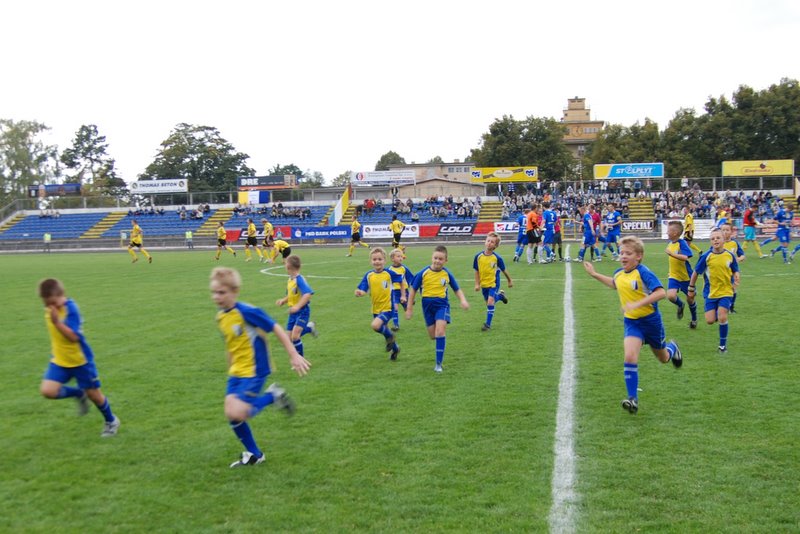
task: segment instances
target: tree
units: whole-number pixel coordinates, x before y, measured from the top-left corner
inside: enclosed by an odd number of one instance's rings
[[[106,153],[107,148],[106,137],[99,135],[97,125],[82,125],[76,134],[71,147],[64,150],[60,159],[62,164],[73,172],[67,175],[66,182],[82,184],[95,193],[118,196],[126,191],[126,183],[116,174],[115,165],[115,160]]]
[[[53,182],[60,176],[56,147],[44,144],[37,136],[50,129],[45,125],[34,121],[17,121],[0,119],[0,206],[14,199],[27,197],[28,186],[36,184],[45,184]]]
[[[430,164],[442,164],[445,162],[444,161],[441,157],[437,155],[430,159],[429,159],[427,163]]]
[[[255,171],[246,165],[249,156],[236,150],[228,141],[224,139],[216,128],[208,126],[200,126],[180,123],[161,144],[161,148],[153,161],[139,177],[140,180],[185,178],[188,182],[190,192],[207,191],[226,192],[237,189],[237,176],[253,176]]]
[[[333,179],[332,186],[337,187],[345,187],[350,184],[350,182],[352,171],[349,170],[342,173]]]
[[[400,155],[393,151],[390,151],[381,156],[375,166],[375,171],[389,170],[389,165],[398,164],[406,164],[405,160]]]
[[[575,162],[563,141],[567,129],[563,124],[551,118],[528,117],[523,120],[516,120],[511,116],[504,116],[490,125],[488,132],[482,135],[480,146],[472,150],[470,158],[477,166],[539,166],[540,179],[560,179],[573,174]]]

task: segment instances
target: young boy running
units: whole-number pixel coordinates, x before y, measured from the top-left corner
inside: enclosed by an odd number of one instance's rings
[[[616,270],[612,277],[597,273],[592,263],[584,261],[584,267],[588,274],[605,285],[617,291],[624,316],[624,375],[628,398],[622,401],[622,407],[631,414],[638,413],[638,360],[643,344],[648,344],[656,358],[663,363],[672,362],[675,368],[682,366],[682,353],[673,339],[666,343],[663,322],[656,302],[666,296],[663,286],[653,272],[641,263],[644,252],[643,242],[636,236],[624,236],[619,243],[619,259],[622,267]]]
[[[487,314],[485,323],[481,327],[482,332],[490,330],[495,310],[495,304],[498,299],[507,305],[508,300],[500,286],[500,272],[504,274],[507,279],[509,288],[513,287],[513,282],[505,267],[504,261],[495,251],[500,243],[500,236],[494,232],[490,232],[486,237],[484,250],[475,256],[473,262],[473,268],[475,272],[475,291],[482,291],[483,297],[487,305]]]
[[[295,255],[291,255],[286,259],[285,267],[288,274],[287,291],[286,296],[276,301],[278,307],[288,305],[289,316],[286,329],[297,352],[304,357],[304,348],[302,340],[302,336],[310,332],[315,339],[318,335],[314,322],[310,320],[310,301],[314,292],[300,273],[301,265],[301,259]]]
[[[62,283],[56,279],[46,279],[39,283],[39,294],[46,308],[45,319],[51,341],[51,360],[41,382],[40,393],[46,398],[53,399],[74,398],[78,403],[78,415],[85,415],[89,409],[89,399],[95,405],[104,417],[105,423],[100,437],[110,437],[116,435],[120,425],[119,419],[113,414],[108,400],[100,390],[101,385],[94,361],[93,353],[83,334],[81,316],[77,305],[72,299],[67,297]],[[77,388],[65,384],[74,378],[77,383]]]
[[[723,232],[724,242],[723,247],[727,250],[731,252],[740,264],[746,259],[743,247],[735,240],[731,237],[733,233],[733,228],[731,223],[727,222],[720,226]],[[735,307],[737,292],[735,288],[731,300],[731,305],[728,313],[736,314]]]
[[[728,316],[734,291],[739,284],[740,278],[738,263],[735,256],[729,251],[724,248],[724,235],[721,229],[713,228],[710,235],[711,249],[701,256],[691,277],[688,289],[690,297],[696,294],[696,282],[699,275],[703,274],[705,283],[703,293],[705,301],[705,318],[708,325],[719,322],[719,342],[718,351],[722,354],[727,353],[728,323]]]
[[[225,249],[235,257],[236,257],[236,253],[227,243],[227,235],[226,230],[222,221],[220,221],[216,230],[217,236],[217,251],[214,259],[219,260],[222,250]]]
[[[384,336],[386,343],[386,351],[391,353],[389,358],[393,361],[397,359],[400,349],[393,334],[388,327],[392,314],[392,291],[393,283],[402,283],[403,279],[400,275],[392,271],[385,269],[386,257],[384,249],[377,247],[370,252],[370,259],[373,269],[366,273],[355,291],[355,297],[361,297],[369,293],[371,298],[373,319],[371,327],[374,331]]]
[[[210,281],[211,298],[219,309],[215,319],[224,340],[229,369],[224,408],[225,415],[231,428],[246,450],[229,467],[253,466],[262,463],[266,457],[257,444],[247,421],[271,404],[291,415],[295,406],[282,388],[273,383],[262,393],[263,387],[271,371],[268,348],[265,337],[267,333],[274,333],[289,355],[291,368],[301,376],[307,374],[311,364],[298,353],[283,328],[261,309],[238,301],[242,278],[235,269],[218,267],[212,270]]]
[[[399,307],[402,306],[405,310],[407,306],[407,292],[414,278],[414,273],[406,266],[402,263],[405,257],[403,249],[396,248],[390,254],[390,259],[392,264],[388,269],[398,274],[403,278],[402,282],[393,282],[392,297],[392,320],[393,324],[391,329],[394,333],[399,330]]]
[[[695,301],[688,298],[688,288],[691,275],[693,271],[689,259],[694,255],[688,243],[680,237],[684,231],[683,224],[679,221],[671,221],[668,225],[667,233],[670,241],[665,250],[669,258],[668,263],[668,281],[667,296],[668,300],[677,306],[677,320],[683,319],[685,304],[679,297],[679,291],[686,293],[691,316],[689,327],[693,329],[697,327],[697,307]]]
[[[469,310],[469,305],[454,276],[445,266],[447,259],[447,247],[439,245],[435,248],[432,257],[431,265],[424,268],[415,276],[409,297],[406,312],[406,318],[410,320],[413,312],[415,294],[420,293],[422,297],[422,307],[426,325],[430,338],[435,340],[436,363],[434,371],[441,374],[446,344],[446,327],[450,322],[450,309],[447,286],[451,287],[459,299],[461,308],[465,310]]]

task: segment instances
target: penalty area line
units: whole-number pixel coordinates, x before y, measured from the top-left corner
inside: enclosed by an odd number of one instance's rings
[[[551,488],[552,504],[549,516],[550,533],[572,533],[576,531],[576,519],[578,499],[576,488],[576,459],[574,443],[574,423],[575,411],[574,402],[577,371],[577,361],[575,351],[575,325],[572,295],[571,263],[567,262],[566,266],[563,304],[564,320],[562,355],[562,366],[560,375],[554,446],[554,464]],[[569,244],[566,253],[569,257]]]

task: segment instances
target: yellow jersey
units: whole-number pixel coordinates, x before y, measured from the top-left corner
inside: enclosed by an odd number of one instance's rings
[[[270,374],[269,358],[265,336],[269,332],[273,332],[275,321],[261,309],[244,303],[236,303],[230,310],[219,310],[215,318],[225,343],[225,348],[230,358],[228,376],[246,378],[257,377],[264,377]]]
[[[67,299],[64,305],[58,311],[59,320],[72,330],[78,337],[78,341],[72,341],[63,335],[53,323],[48,309],[45,310],[45,320],[51,340],[51,362],[62,367],[77,367],[93,361],[93,354],[82,333],[82,320],[76,303],[71,299]]]
[[[658,288],[663,288],[663,285],[651,270],[644,265],[640,264],[628,272],[621,268],[616,271],[613,276],[614,285],[618,294],[621,306],[641,300]],[[636,309],[624,312],[624,317],[631,319],[637,319],[646,317],[658,311],[657,302],[649,305],[640,307]]]
[[[369,292],[372,304],[372,313],[376,315],[385,312],[390,312],[392,309],[392,301],[391,297],[392,293],[393,283],[402,283],[402,276],[394,271],[386,269],[379,272],[372,270],[368,271],[364,276],[358,286],[359,291]]]
[[[143,233],[141,227],[136,223],[134,223],[131,232],[131,242],[137,244],[142,244],[142,239]]]
[[[668,258],[668,278],[682,282],[690,280],[693,271],[690,263],[688,259],[683,261],[676,258],[670,255]],[[674,242],[670,242],[666,247],[673,253],[685,255],[690,259],[693,255],[691,249],[685,240],[680,239]]]

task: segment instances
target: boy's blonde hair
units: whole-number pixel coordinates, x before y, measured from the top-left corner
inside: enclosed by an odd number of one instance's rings
[[[404,256],[404,252],[399,248],[394,248],[390,253],[390,258],[394,258],[397,255],[401,256],[401,260]]]
[[[63,284],[57,279],[51,279],[43,279],[39,284],[39,295],[43,300],[51,297],[64,295],[65,291]]]
[[[370,252],[370,257],[371,257],[376,254],[381,254],[385,259],[386,257],[386,253],[384,249],[380,247],[374,247]]]
[[[296,255],[291,255],[286,258],[285,263],[286,261],[286,266],[298,271],[301,269],[301,259]]]
[[[498,246],[501,242],[501,238],[499,234],[493,231],[487,234],[487,237],[492,237],[496,239]]]
[[[622,238],[619,243],[620,247],[624,246],[628,246],[637,254],[643,256],[644,252],[644,245],[642,241],[639,237],[630,235]]]
[[[242,282],[241,276],[237,270],[225,267],[217,267],[212,270],[210,277],[211,282],[215,281],[224,286],[237,291],[241,288]]]

